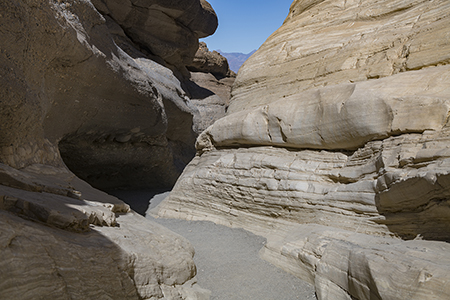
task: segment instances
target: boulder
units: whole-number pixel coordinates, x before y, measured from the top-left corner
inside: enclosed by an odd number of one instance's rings
[[[229,69],[227,59],[215,51],[210,52],[205,42],[201,42],[197,52],[192,63],[186,66],[190,72],[189,78],[183,82],[185,89],[189,94],[192,104],[196,107],[198,111],[194,116],[194,131],[199,134],[219,119],[224,117],[229,104],[231,93],[231,86],[233,85],[236,75],[234,72]]]
[[[241,68],[234,84],[227,115],[210,126],[197,139],[197,155],[184,171],[170,195],[153,211],[161,216],[211,221],[233,227],[240,227],[266,237],[268,241],[261,254],[264,258],[315,285],[317,299],[446,299],[450,297],[449,280],[450,256],[448,250],[450,238],[450,126],[449,122],[450,92],[448,49],[450,44],[448,35],[450,4],[446,1],[356,1],[300,0],[293,3],[286,21]]]
[[[0,229],[0,248],[2,252],[0,263],[0,298],[9,299],[31,299],[53,297],[59,298],[90,299],[107,296],[111,299],[203,299],[210,293],[196,286],[196,269],[193,260],[194,250],[187,240],[148,220],[130,210],[129,206],[118,199],[95,189],[63,168],[35,164],[19,170],[0,163]]]
[[[220,54],[216,51],[210,52],[205,42],[200,42],[199,47],[192,62],[187,67],[190,71],[195,72],[211,73],[220,79],[229,75],[232,75],[228,65],[227,59]]]

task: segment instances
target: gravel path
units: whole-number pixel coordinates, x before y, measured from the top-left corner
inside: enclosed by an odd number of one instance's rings
[[[166,227],[188,239],[192,244],[196,251],[194,259],[197,266],[198,276],[198,282],[201,287],[212,291],[211,300],[292,300],[296,299],[307,300],[316,300],[313,286],[259,258],[258,252],[266,242],[265,238],[253,234],[242,229],[234,229],[204,221],[189,221],[157,218],[147,215],[146,217]],[[157,205],[169,193],[157,194],[152,191],[138,191],[132,192],[119,191],[111,193],[127,202],[137,212],[144,214],[151,198],[150,209]]]

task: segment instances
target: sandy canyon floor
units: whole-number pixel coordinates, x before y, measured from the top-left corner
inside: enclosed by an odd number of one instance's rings
[[[188,239],[194,247],[196,252],[194,260],[197,266],[198,282],[201,287],[211,291],[211,300],[292,300],[296,299],[307,300],[315,300],[316,298],[313,286],[282,270],[273,266],[259,257],[258,252],[266,243],[266,239],[241,229],[234,229],[204,221],[188,221],[173,219],[154,218],[149,211],[162,201],[169,193],[162,191],[114,191],[113,194],[126,202],[136,211],[166,227]]]

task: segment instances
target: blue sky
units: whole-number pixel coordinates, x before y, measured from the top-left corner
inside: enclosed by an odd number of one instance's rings
[[[276,30],[281,26],[288,14],[290,6],[293,0],[206,0],[211,4],[219,18],[219,26],[215,34],[202,40],[207,43],[209,50],[221,50],[224,52],[234,52],[247,53],[259,48],[262,43]]]

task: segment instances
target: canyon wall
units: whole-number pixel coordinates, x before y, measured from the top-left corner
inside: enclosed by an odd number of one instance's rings
[[[217,26],[217,18],[211,6],[204,0],[181,1],[135,1],[95,0],[42,1],[7,0],[0,3],[0,199],[0,247],[2,255],[0,262],[0,299],[70,298],[75,299],[206,299],[208,292],[196,287],[192,246],[183,238],[136,214],[123,202],[98,190],[79,178],[104,189],[122,187],[171,187],[185,166],[195,154],[195,115],[200,113],[182,86],[191,80],[186,65],[191,63],[198,48],[198,38],[212,34]]]
[[[170,195],[155,211],[160,216],[211,221],[233,227],[241,227],[266,237],[269,241],[261,253],[264,258],[315,285],[318,299],[446,299],[450,297],[450,289],[446,283],[450,278],[450,127],[450,34],[450,4],[446,1],[403,0],[395,1],[362,1],[296,0],[291,6],[289,15],[284,23],[241,68],[234,84],[227,116],[217,121],[197,138],[197,155],[184,171]]]

